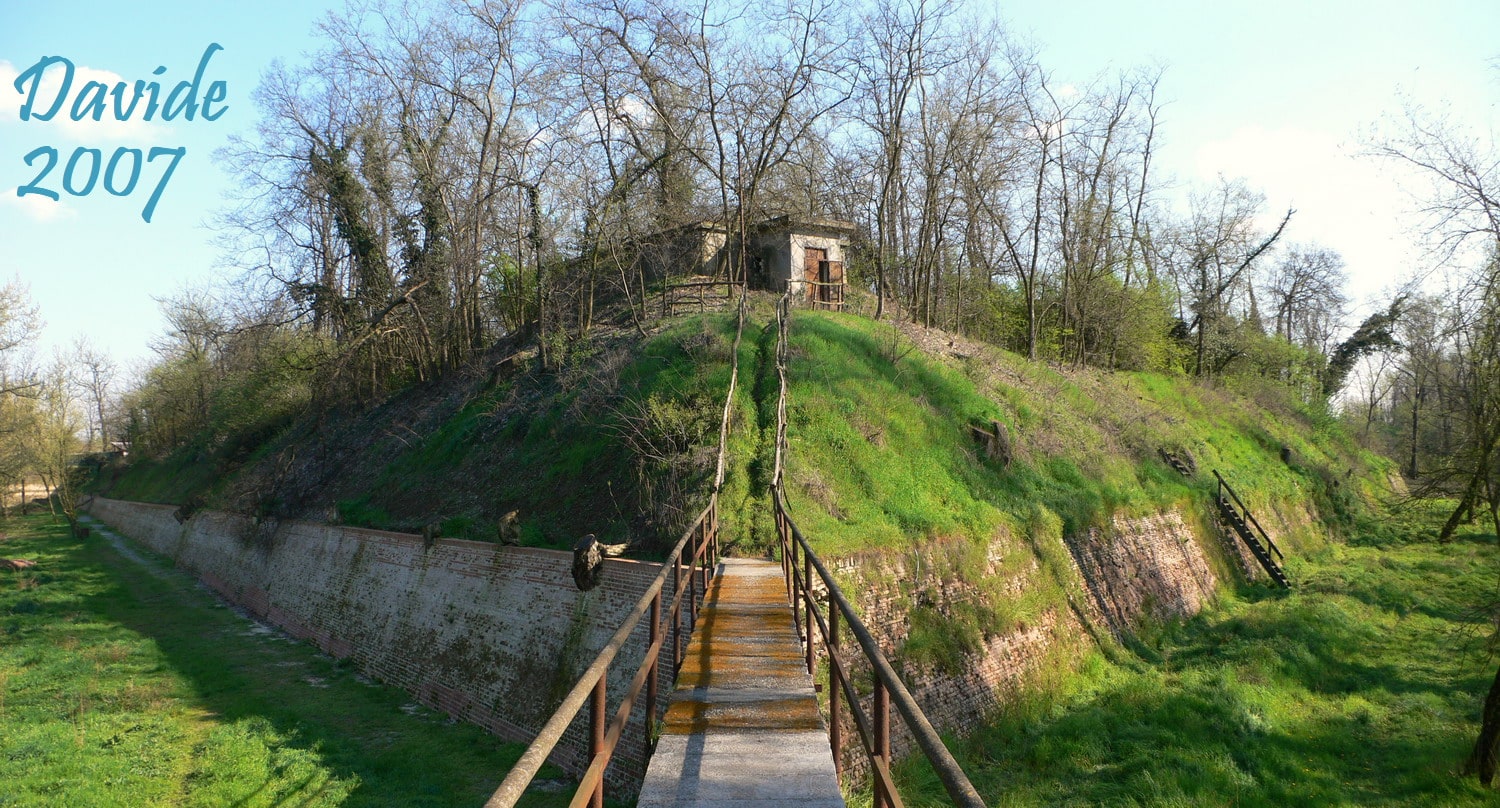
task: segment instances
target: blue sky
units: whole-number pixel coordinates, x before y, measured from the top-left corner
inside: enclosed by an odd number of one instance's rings
[[[313,45],[312,25],[343,0],[121,3],[98,0],[0,1],[0,212],[0,279],[18,277],[29,286],[48,324],[41,347],[47,351],[84,334],[128,364],[150,356],[148,342],[164,328],[154,300],[187,286],[230,275],[205,224],[221,203],[228,179],[213,163],[212,151],[256,124],[251,92],[272,60],[295,61]],[[1359,156],[1363,138],[1406,98],[1431,109],[1444,106],[1471,125],[1494,132],[1500,103],[1500,4],[1491,0],[1432,0],[1428,2],[1081,0],[1018,0],[972,6],[1006,20],[1013,32],[1034,40],[1057,83],[1082,85],[1105,70],[1152,64],[1164,65],[1161,167],[1184,188],[1217,175],[1242,176],[1268,197],[1269,216],[1297,207],[1289,239],[1318,242],[1344,253],[1359,297],[1376,294],[1421,259],[1397,171]],[[228,112],[218,121],[57,126],[17,120],[11,80],[43,55],[63,55],[79,66],[136,80],[165,65],[164,87],[188,78],[210,42],[225,48],[213,57],[205,81],[226,81]],[[36,173],[21,158],[41,145],[55,146],[65,162],[76,146],[99,148],[106,161],[119,147],[184,146],[188,149],[148,225],[139,217],[158,165],[149,163],[132,195],[117,199],[97,188],[85,198],[64,196],[61,204],[14,193]]]

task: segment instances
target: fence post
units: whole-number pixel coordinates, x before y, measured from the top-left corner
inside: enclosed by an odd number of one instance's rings
[[[681,626],[682,622],[681,603],[677,598],[677,594],[681,591],[681,558],[679,553],[674,561],[673,580],[673,586],[672,590],[674,603],[672,610],[673,632],[673,669],[674,673],[679,669],[682,661],[681,650]]]
[[[645,756],[648,760],[651,752],[651,737],[656,719],[656,708],[658,696],[658,682],[660,650],[651,660],[647,683],[646,704],[646,715],[644,739],[645,745]],[[658,590],[651,603],[648,647],[654,646],[661,638],[661,591]]]
[[[606,724],[606,689],[607,671],[602,673],[595,686],[591,702],[590,765],[603,753]],[[600,777],[594,788],[590,801],[591,808],[604,808],[604,779],[602,771]]]
[[[698,579],[696,558],[689,561],[688,572],[689,577],[688,610],[689,619],[688,624],[690,632],[695,628],[698,610],[697,598],[698,592]]]
[[[802,590],[806,587],[806,582],[797,580],[798,557],[801,550],[793,537],[789,542],[792,552],[792,557],[789,576],[791,591],[791,600],[794,610],[794,625],[799,633],[801,632],[802,620],[801,610]]]
[[[888,770],[890,763],[889,722],[889,697],[884,682],[877,676],[875,680],[874,699],[874,728],[875,756]],[[875,773],[874,778],[874,808],[888,808],[892,805],[890,795],[886,793],[883,780]]]
[[[841,736],[839,703],[843,681],[839,669],[842,661],[838,658],[839,612],[832,603],[831,597],[828,610],[829,638],[828,656],[830,661],[829,689],[830,742],[836,777],[841,782],[842,767],[841,758]]]
[[[815,655],[813,626],[814,622],[813,611],[815,607],[813,589],[811,584],[812,567],[809,553],[803,552],[803,590],[805,601],[806,664],[809,675],[815,675]]]

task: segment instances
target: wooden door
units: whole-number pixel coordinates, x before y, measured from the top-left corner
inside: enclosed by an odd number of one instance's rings
[[[829,287],[825,285],[827,281],[824,275],[826,271],[827,253],[826,249],[805,247],[804,268],[804,277],[808,300],[815,303],[824,301]]]

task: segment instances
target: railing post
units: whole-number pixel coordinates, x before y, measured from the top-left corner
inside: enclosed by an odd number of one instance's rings
[[[590,764],[603,753],[606,724],[606,689],[607,671],[600,676],[595,686],[591,702]],[[590,808],[604,808],[604,779],[601,773],[590,800]]]
[[[875,757],[889,769],[890,761],[889,717],[889,697],[883,681],[877,676],[875,680],[874,699],[874,731]],[[890,808],[892,802],[884,787],[884,781],[878,775],[874,775],[874,808]]]
[[[716,568],[719,562],[719,526],[716,498],[711,509],[712,522],[711,539],[711,566]]]
[[[673,586],[672,590],[674,603],[672,611],[673,631],[673,658],[674,662],[673,669],[674,673],[679,669],[682,661],[681,632],[682,620],[681,603],[677,596],[681,589],[681,557],[679,553],[674,561],[673,580]]]
[[[829,693],[830,745],[837,779],[841,782],[842,767],[841,758],[840,700],[843,681],[840,671],[840,665],[838,645],[839,629],[839,611],[834,607],[831,597],[828,610],[829,638],[828,654],[830,663],[829,680],[830,684]]]
[[[696,558],[689,561],[688,572],[689,578],[688,609],[689,621],[688,619],[689,632],[695,628],[698,610],[697,598],[698,594],[698,579]]]
[[[774,511],[778,536],[781,547],[781,564],[783,571],[784,583],[789,601],[792,596],[791,590],[790,559],[790,546],[785,515],[780,506],[779,495],[778,493]]]
[[[813,676],[815,665],[815,655],[813,626],[814,620],[813,611],[815,607],[813,589],[811,584],[812,567],[809,554],[803,553],[803,590],[805,601],[805,615],[806,661],[808,673]]]
[[[647,682],[645,731],[644,735],[645,747],[645,757],[649,759],[651,748],[651,737],[656,719],[656,708],[658,696],[658,684],[660,650],[652,657]],[[651,603],[648,647],[654,647],[661,638],[661,592],[659,588]]]
[[[801,550],[794,538],[789,542],[792,549],[792,556],[789,579],[791,583],[791,601],[794,611],[794,625],[800,633],[802,624],[801,605],[802,592],[806,586],[806,582],[796,580],[797,576],[798,560]]]
[[[711,554],[712,540],[711,525],[709,519],[705,518],[702,525],[701,560],[701,573],[702,577],[701,590],[704,594],[706,600],[706,593],[711,577]]]

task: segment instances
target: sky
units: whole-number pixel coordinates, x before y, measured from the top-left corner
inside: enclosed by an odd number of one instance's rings
[[[295,63],[316,46],[314,24],[343,0],[302,0],[107,2],[103,0],[0,0],[0,283],[16,278],[27,285],[47,324],[38,347],[44,354],[84,336],[127,367],[143,365],[166,325],[155,300],[232,275],[210,226],[231,181],[212,155],[233,136],[253,133],[257,113],[250,95],[273,60]],[[1163,67],[1160,167],[1180,200],[1195,185],[1238,176],[1266,196],[1268,227],[1290,206],[1297,210],[1285,238],[1330,247],[1343,255],[1364,312],[1423,260],[1403,172],[1363,154],[1380,125],[1408,104],[1443,110],[1480,131],[1500,131],[1500,3],[1495,0],[1428,0],[1421,2],[1318,0],[1018,0],[970,2],[973,12],[998,15],[1012,33],[1033,42],[1055,82],[1080,86],[1109,71],[1155,65]],[[44,56],[63,56],[75,65],[75,84],[158,79],[165,97],[179,81],[190,81],[211,44],[223,47],[210,56],[199,87],[224,82],[223,114],[216,120],[129,121],[20,121],[22,97],[11,83]],[[153,148],[186,148],[147,223],[141,213],[171,155],[146,162],[131,192],[117,197],[104,188],[127,189],[134,148],[146,155]],[[118,152],[115,174],[100,177],[85,196],[61,188],[68,162],[79,149],[98,149],[103,169]],[[45,155],[28,167],[25,156],[46,145],[57,149],[58,163],[38,185],[59,192],[60,201],[16,194],[43,168]],[[75,162],[72,189],[85,190],[93,156],[85,150]]]

